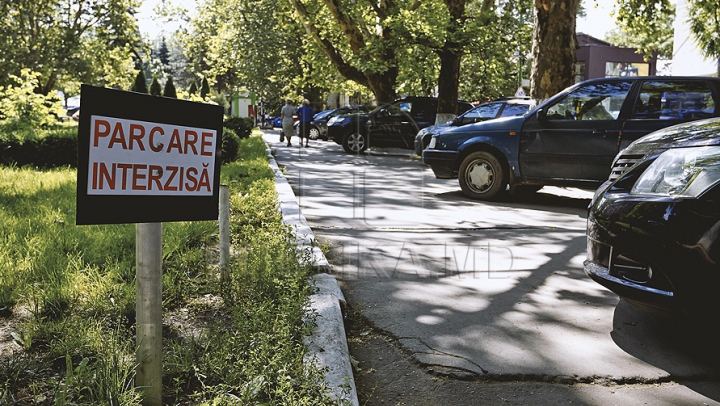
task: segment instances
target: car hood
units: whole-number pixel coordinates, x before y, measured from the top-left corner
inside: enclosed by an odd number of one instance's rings
[[[522,126],[525,120],[525,116],[514,116],[510,117],[506,117],[493,119],[451,128],[444,132],[443,135],[450,134],[457,134],[472,133],[490,131],[518,131]]]
[[[653,151],[664,150],[671,148],[679,148],[703,146],[720,145],[720,118],[709,119],[689,122],[666,128],[652,133],[640,138],[632,143],[625,149],[623,153],[628,154],[646,154]]]

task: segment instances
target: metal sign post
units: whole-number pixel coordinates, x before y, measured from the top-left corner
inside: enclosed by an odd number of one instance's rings
[[[135,386],[143,393],[143,404],[147,406],[157,406],[162,405],[162,223],[137,223],[136,228],[136,359],[138,364],[136,370]]]

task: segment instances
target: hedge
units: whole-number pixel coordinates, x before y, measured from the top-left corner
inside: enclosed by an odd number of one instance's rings
[[[77,167],[77,126],[64,126],[44,131],[39,135],[33,134],[25,137],[7,133],[0,133],[0,165],[21,167],[26,166],[41,168],[51,168],[64,166]],[[222,147],[222,162],[230,162],[238,159],[239,145],[239,139],[249,137],[253,123],[250,118],[232,118],[225,121],[224,125]]]

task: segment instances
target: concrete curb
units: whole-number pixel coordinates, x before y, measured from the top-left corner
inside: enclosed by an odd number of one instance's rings
[[[309,350],[305,358],[305,362],[312,362],[325,369],[325,380],[332,393],[332,397],[338,404],[359,406],[343,322],[346,301],[335,278],[327,273],[320,273],[313,276],[310,282],[317,288],[317,293],[311,296],[307,317],[315,317],[316,326],[311,335],[304,340]],[[266,142],[266,150],[270,167],[274,171],[279,203],[279,209],[284,223],[292,227],[298,249],[298,258],[301,263],[308,265],[321,272],[326,272],[331,269],[328,261],[316,243],[313,231],[302,214],[296,197],[289,183],[278,166],[271,149]]]

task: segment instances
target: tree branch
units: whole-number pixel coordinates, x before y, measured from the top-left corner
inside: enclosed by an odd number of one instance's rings
[[[298,0],[290,0],[301,19],[304,27],[306,31],[317,44],[323,52],[327,55],[331,62],[336,68],[346,79],[354,81],[364,86],[369,86],[368,80],[365,75],[361,71],[347,63],[330,41],[322,37],[318,29],[314,26],[310,20],[309,15],[304,5]]]

